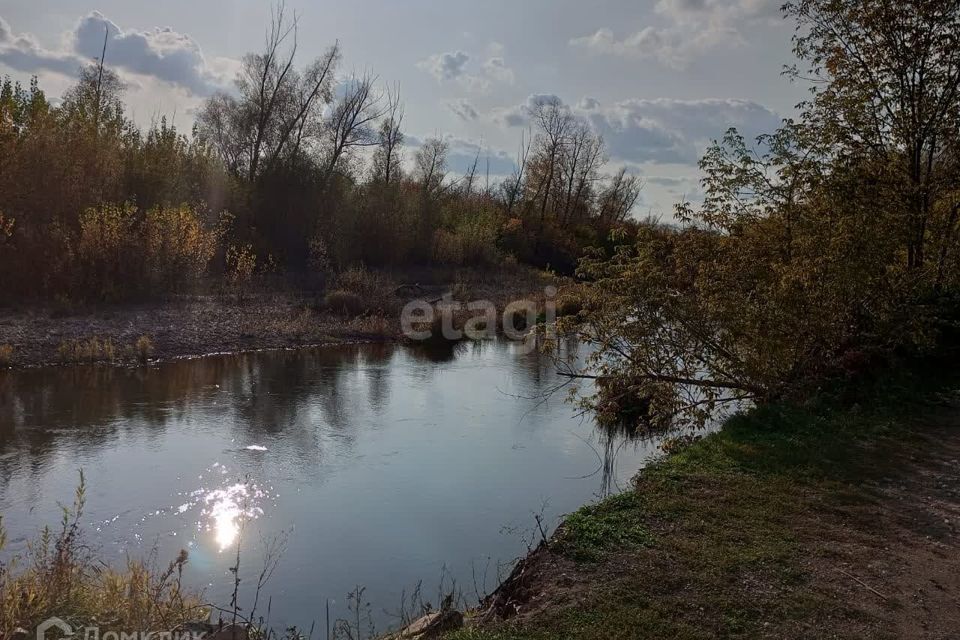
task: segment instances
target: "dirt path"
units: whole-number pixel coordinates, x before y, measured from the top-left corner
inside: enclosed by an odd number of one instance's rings
[[[954,403],[919,418],[923,441],[916,447],[888,459],[888,475],[860,486],[864,495],[875,498],[867,503],[853,499],[807,524],[804,543],[812,552],[806,563],[814,588],[843,602],[855,619],[863,617],[862,637],[878,637],[884,634],[897,638],[936,639],[960,638],[960,405]]]

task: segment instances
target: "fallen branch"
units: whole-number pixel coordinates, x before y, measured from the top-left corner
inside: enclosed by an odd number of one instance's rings
[[[847,572],[840,569],[837,569],[838,572],[850,578],[885,601],[889,598],[883,594],[867,584],[855,576]]]

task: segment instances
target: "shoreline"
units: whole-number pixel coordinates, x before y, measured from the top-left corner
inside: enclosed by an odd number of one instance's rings
[[[540,295],[544,286],[558,282],[553,276],[530,269],[518,267],[489,272],[465,270],[428,274],[433,282],[419,286],[419,295],[399,295],[394,288],[404,286],[404,274],[377,273],[379,289],[362,293],[368,311],[347,315],[325,308],[323,294],[304,290],[262,290],[247,296],[243,301],[219,294],[199,295],[153,302],[93,306],[68,312],[45,306],[28,306],[21,309],[0,309],[0,348],[10,346],[10,354],[5,359],[0,352],[0,372],[81,364],[130,367],[208,356],[403,340],[399,319],[402,306],[413,300],[432,300],[449,293],[494,301],[498,309],[511,300]]]
[[[704,638],[713,637],[792,638],[876,637],[915,638],[949,637],[960,625],[960,490],[960,397],[957,372],[949,373],[950,385],[929,372],[907,379],[893,373],[877,388],[849,403],[823,393],[813,406],[769,405],[730,418],[721,430],[675,450],[639,472],[631,489],[569,514],[550,537],[519,562],[507,579],[467,614],[464,628],[443,637],[455,640],[529,640],[545,638]]]

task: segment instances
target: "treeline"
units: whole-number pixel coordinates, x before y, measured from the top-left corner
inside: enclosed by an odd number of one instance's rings
[[[590,402],[613,422],[628,408],[631,425],[660,428],[706,421],[719,406],[835,389],[844,380],[872,374],[901,359],[933,354],[957,338],[960,285],[960,46],[960,3],[925,0],[798,0],[786,4],[783,11],[796,22],[795,51],[800,64],[789,73],[797,83],[811,81],[812,95],[801,107],[801,117],[753,143],[732,131],[708,150],[701,162],[704,203],[679,205],[677,216],[686,223],[678,227],[644,226],[636,242],[624,243],[612,258],[601,252],[584,261],[579,274],[593,283],[586,291],[586,307],[574,330],[598,346],[590,375],[600,377],[600,394]]]
[[[605,162],[602,140],[559,103],[543,103],[531,115],[535,132],[524,138],[514,174],[492,186],[482,176],[484,159],[479,156],[465,175],[452,175],[447,163],[448,143],[436,137],[412,149],[404,148],[403,109],[397,89],[381,89],[370,75],[336,79],[341,50],[337,45],[302,67],[296,64],[296,23],[275,11],[264,50],[245,57],[232,92],[215,94],[204,103],[188,136],[162,118],[144,132],[125,115],[122,81],[103,61],[81,70],[77,84],[54,105],[33,79],[28,88],[5,79],[0,90],[0,290],[4,299],[49,298],[117,300],[196,290],[203,282],[239,283],[262,271],[283,272],[310,286],[321,286],[327,273],[359,264],[376,267],[419,264],[488,265],[510,259],[571,273],[585,247],[605,244],[613,228],[634,229],[628,216],[639,194],[639,180],[622,172],[606,177],[600,171]]]

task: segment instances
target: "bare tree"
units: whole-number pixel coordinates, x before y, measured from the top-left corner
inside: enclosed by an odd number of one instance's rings
[[[481,147],[478,145],[474,160],[471,166],[462,178],[462,189],[464,194],[468,195],[472,194],[477,171]]]
[[[603,140],[595,135],[586,123],[579,122],[572,125],[567,145],[561,150],[559,166],[563,179],[564,197],[562,221],[568,223],[574,209],[583,205],[582,199],[588,193],[590,185],[597,179],[596,175],[603,158]]]
[[[638,176],[626,174],[626,169],[622,168],[611,177],[609,183],[601,192],[599,198],[599,216],[601,220],[609,222],[621,222],[626,219],[638,200],[642,185]]]
[[[375,78],[368,74],[361,76],[354,76],[347,81],[342,96],[335,102],[325,124],[325,132],[327,143],[323,174],[325,183],[330,179],[344,155],[354,148],[378,145],[380,140],[375,127],[375,122],[388,113],[391,107],[389,103],[384,105],[383,95],[375,90]]]
[[[400,99],[399,86],[393,90],[387,90],[387,104],[384,116],[378,131],[378,147],[374,154],[372,161],[372,179],[376,182],[381,182],[385,185],[389,185],[391,181],[399,179],[401,171],[400,147],[404,138],[401,128],[404,114]]]
[[[574,119],[564,104],[557,98],[539,102],[533,109],[532,116],[540,131],[536,139],[537,151],[540,160],[544,165],[544,171],[543,182],[538,189],[541,198],[540,211],[540,220],[542,225],[546,212],[557,169],[557,164],[564,147],[568,142],[569,133],[574,123]]]
[[[532,134],[529,129],[521,134],[521,138],[520,145],[517,157],[517,166],[510,178],[505,181],[501,187],[503,192],[506,212],[508,216],[512,213],[517,201],[521,196],[528,162],[533,138]]]
[[[331,99],[331,85],[335,68],[340,56],[338,43],[307,65],[301,73],[293,67],[297,49],[297,17],[288,18],[285,7],[281,1],[272,11],[263,52],[245,56],[236,81],[238,97],[221,92],[209,97],[197,117],[198,133],[209,142],[232,171],[252,182],[263,171],[272,167],[280,160],[300,152],[312,123],[316,121],[321,110]]]
[[[294,73],[293,64],[297,47],[297,28],[296,15],[288,25],[285,14],[285,6],[282,2],[271,9],[271,20],[264,51],[259,54],[249,54],[244,57],[242,70],[237,80],[238,87],[244,106],[252,110],[253,129],[248,164],[247,178],[251,181],[256,177],[261,157],[261,151],[276,126],[273,115],[293,98],[289,80]],[[293,41],[286,54],[280,50],[291,36]]]
[[[435,194],[441,190],[446,176],[446,161],[448,150],[448,144],[440,138],[431,138],[426,140],[418,150],[415,157],[416,177],[424,194],[429,197]]]

